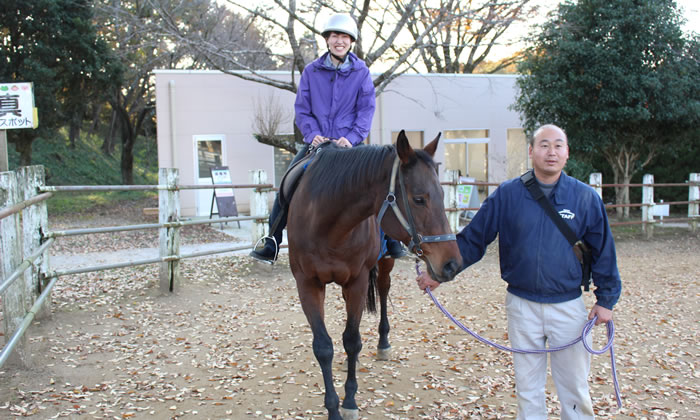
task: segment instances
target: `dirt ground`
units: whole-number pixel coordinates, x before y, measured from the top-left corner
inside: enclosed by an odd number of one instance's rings
[[[0,372],[0,418],[28,416],[33,418],[284,419],[324,419],[322,375],[311,350],[311,333],[299,305],[295,284],[285,257],[273,267],[252,263],[245,257],[233,256],[183,261],[182,282],[173,295],[162,296],[157,289],[157,266],[147,266],[61,277],[52,296],[52,315],[36,320],[27,332],[33,363],[29,369],[7,364]],[[677,230],[647,240],[628,236],[617,240],[618,259],[623,281],[623,295],[615,310],[615,352],[624,408],[616,408],[609,355],[594,356],[590,381],[594,406],[599,418],[636,419],[700,418],[699,322],[700,292],[700,235]],[[511,355],[488,347],[456,328],[415,285],[413,262],[399,260],[394,271],[389,313],[393,354],[389,361],[375,361],[378,316],[366,314],[361,325],[364,345],[360,358],[358,402],[362,419],[420,419],[515,418],[515,403]],[[495,243],[482,261],[434,293],[441,303],[465,325],[497,342],[507,344],[504,304],[505,286],[500,279]],[[156,234],[114,234],[101,240],[60,239],[57,250],[65,253],[104,250],[158,243]],[[328,288],[325,318],[335,346],[334,372],[338,393],[343,397],[343,352],[341,338],[344,321],[343,302],[337,287]],[[185,235],[189,241],[221,240],[221,233],[198,227]],[[105,214],[107,220],[58,220],[58,226],[116,224],[115,214]],[[551,417],[558,417],[556,394],[550,381],[547,396]],[[606,341],[603,326],[593,330],[598,348]],[[592,293],[585,298],[592,305]]]

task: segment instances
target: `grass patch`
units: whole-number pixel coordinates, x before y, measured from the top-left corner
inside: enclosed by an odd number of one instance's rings
[[[48,200],[47,205],[49,216],[53,216],[72,213],[78,213],[102,206],[106,206],[120,202],[129,201],[138,201],[157,197],[157,191],[101,191],[81,193],[82,192],[64,192],[54,193],[54,196]]]
[[[97,135],[81,137],[74,148],[70,147],[65,130],[59,130],[54,138],[37,138],[32,145],[32,165],[42,165],[45,170],[45,185],[50,186],[75,185],[122,185],[122,179],[120,166],[121,150],[118,145],[112,155],[105,155],[101,149],[103,139]],[[141,200],[157,196],[157,190],[151,191],[119,191],[57,192],[47,203],[49,214],[53,216],[69,213],[87,211],[98,206],[103,206],[122,201]],[[155,138],[139,137],[135,143],[133,173],[134,183],[138,185],[154,185],[158,184],[157,148]],[[19,163],[19,155],[9,143],[8,157],[11,170],[16,169]]]

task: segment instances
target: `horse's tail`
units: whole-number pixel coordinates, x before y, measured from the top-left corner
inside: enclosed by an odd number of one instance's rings
[[[371,313],[376,314],[377,310],[376,298],[377,294],[377,288],[378,266],[376,265],[369,271],[369,277],[367,299],[367,310]]]

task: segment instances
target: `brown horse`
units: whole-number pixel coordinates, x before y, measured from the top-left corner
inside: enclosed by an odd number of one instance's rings
[[[390,236],[407,244],[409,249],[425,261],[431,275],[438,281],[450,281],[461,267],[462,261],[454,236],[450,231],[443,204],[443,193],[433,156],[439,140],[439,135],[423,149],[412,149],[402,130],[395,146],[365,146],[348,149],[331,146],[318,149],[291,200],[288,217],[288,234],[290,266],[296,281],[302,307],[313,332],[313,350],[322,370],[325,387],[325,405],[329,419],[357,418],[359,413],[355,400],[357,388],[356,364],[362,345],[359,328],[364,307],[375,312],[375,289],[379,294],[381,308],[379,354],[389,350],[389,325],[386,312],[386,306],[390,283],[389,274],[394,264],[392,259],[378,259],[380,252],[380,228]],[[338,397],[333,384],[332,371],[333,345],[324,323],[325,288],[330,282],[341,286],[347,314],[343,343],[347,356],[347,376],[341,417]]]

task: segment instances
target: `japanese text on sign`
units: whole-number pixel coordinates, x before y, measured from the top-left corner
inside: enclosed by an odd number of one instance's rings
[[[37,124],[35,113],[34,103],[33,88],[32,83],[9,83],[7,84],[0,84],[0,130],[16,129],[23,128],[35,128]]]

